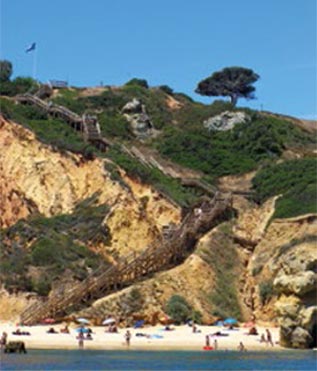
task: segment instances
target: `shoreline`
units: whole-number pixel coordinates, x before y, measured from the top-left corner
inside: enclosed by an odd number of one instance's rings
[[[101,326],[89,326],[92,330],[92,340],[84,340],[84,345],[83,350],[111,350],[174,351],[202,351],[206,343],[206,336],[209,335],[210,346],[213,347],[216,339],[218,349],[215,351],[238,351],[239,342],[242,342],[247,351],[257,351],[262,352],[288,350],[288,348],[281,347],[277,342],[279,338],[278,334],[279,329],[275,327],[268,327],[256,326],[258,331],[258,335],[247,335],[249,329],[242,327],[232,330],[217,326],[197,326],[199,332],[193,333],[191,327],[187,325],[173,326],[174,330],[170,331],[164,330],[164,326],[160,326],[137,328],[119,328],[119,333],[111,333],[105,332],[106,328]],[[12,332],[16,331],[18,327],[11,323],[0,323],[0,333],[7,332],[8,336],[7,341],[24,341],[27,350],[72,350],[79,349],[79,341],[77,337],[76,326],[70,326],[70,334],[60,333],[60,329],[65,326],[63,324],[53,325],[19,326],[19,329],[30,333],[30,335],[13,335]],[[272,335],[274,346],[269,345],[260,342],[261,335],[265,333],[265,329],[269,329]],[[126,346],[124,335],[128,329],[132,334],[130,346]],[[50,334],[47,332],[52,326],[58,333]],[[216,336],[217,332],[222,334]]]

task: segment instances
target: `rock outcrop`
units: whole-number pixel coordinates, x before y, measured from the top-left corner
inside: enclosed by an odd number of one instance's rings
[[[203,124],[205,128],[209,130],[224,131],[231,130],[236,124],[243,123],[243,124],[249,122],[251,119],[249,115],[248,115],[244,112],[237,112],[225,111],[218,115],[205,120]]]
[[[263,239],[256,247],[249,263],[249,272],[257,288],[256,311],[257,316],[270,320],[276,318],[280,328],[280,342],[282,346],[296,348],[306,348],[316,346],[316,328],[317,324],[316,311],[316,288],[317,256],[316,252],[317,215],[308,215],[300,217],[273,221],[267,229]]]
[[[145,139],[156,136],[156,132],[148,114],[147,115],[145,105],[141,103],[138,99],[134,98],[134,99],[126,104],[122,109],[122,113],[129,123],[132,133],[139,139]]]

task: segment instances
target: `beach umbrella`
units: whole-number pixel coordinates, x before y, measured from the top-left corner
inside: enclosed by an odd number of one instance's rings
[[[74,330],[77,332],[80,333],[87,333],[90,331],[86,328],[84,328],[81,327]]]
[[[47,324],[51,324],[55,323],[55,319],[51,318],[45,318],[42,322],[42,323]]]
[[[75,320],[78,322],[84,324],[88,324],[90,321],[88,319],[84,318],[79,318]]]
[[[231,325],[237,324],[238,321],[234,318],[228,318],[224,320],[224,324]]]
[[[108,325],[113,324],[117,321],[113,318],[109,318],[105,319],[102,323],[104,325]]]
[[[243,327],[247,328],[250,327],[254,327],[255,326],[255,322],[251,321],[247,322],[245,322],[243,326]]]

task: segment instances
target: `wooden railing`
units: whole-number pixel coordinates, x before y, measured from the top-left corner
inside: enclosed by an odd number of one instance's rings
[[[53,317],[63,314],[68,308],[104,296],[129,285],[154,273],[174,266],[183,260],[187,256],[201,236],[226,217],[226,212],[231,206],[231,195],[217,193],[212,200],[203,201],[199,208],[192,209],[185,217],[182,222],[165,240],[159,239],[152,245],[143,250],[138,256],[134,253],[122,258],[114,265],[107,270],[99,269],[92,274],[85,280],[60,294],[53,294],[46,302],[33,304],[24,311],[21,315],[21,323],[28,325],[34,324],[42,320],[47,317]]]

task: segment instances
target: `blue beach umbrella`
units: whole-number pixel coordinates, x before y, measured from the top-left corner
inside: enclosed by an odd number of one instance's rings
[[[224,324],[232,325],[237,324],[238,321],[234,318],[228,318],[224,320]]]
[[[84,328],[81,327],[74,330],[77,332],[80,333],[87,333],[90,331],[86,328]]]

